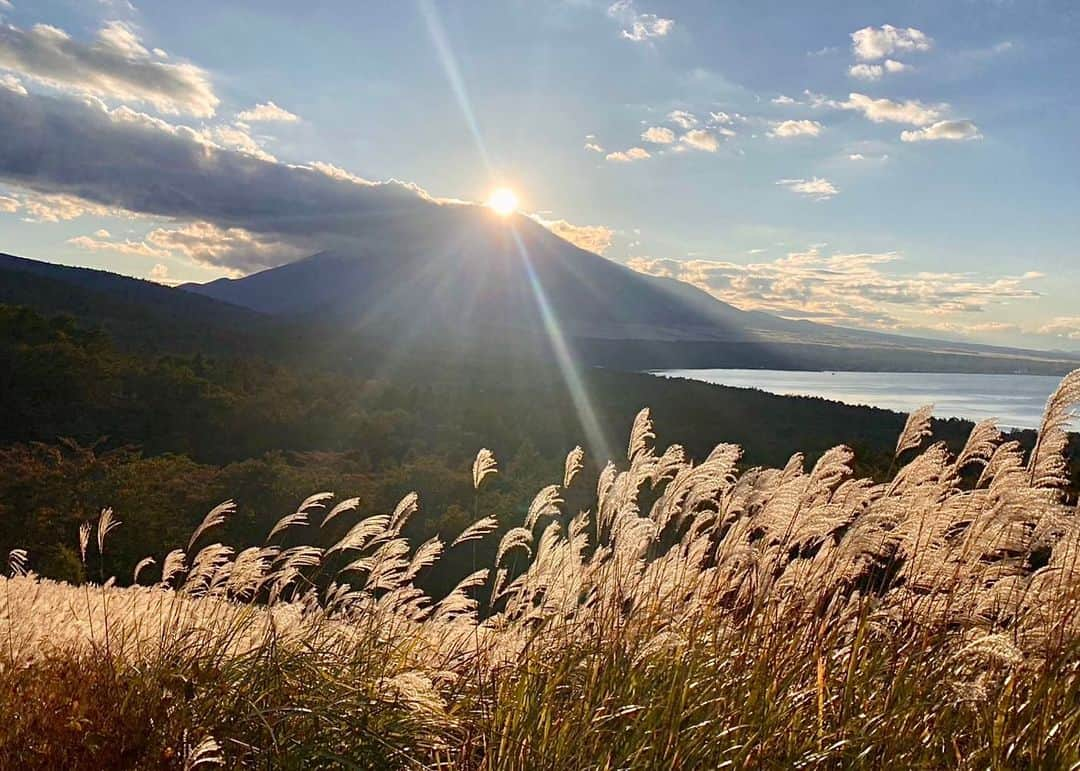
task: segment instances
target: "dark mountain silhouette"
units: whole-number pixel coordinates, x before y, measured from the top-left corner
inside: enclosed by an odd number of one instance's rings
[[[256,348],[274,337],[271,331],[279,322],[255,311],[148,281],[103,271],[65,266],[0,253],[0,304],[26,306],[45,314],[64,314],[103,329],[124,348],[163,352],[192,352],[206,349],[239,353]]]
[[[184,285],[186,290],[279,317],[319,318],[337,327],[400,340],[523,339],[556,331],[589,363],[632,369],[730,366],[771,368],[1065,372],[1075,366],[1076,358],[1065,355],[882,334],[785,319],[767,313],[739,310],[688,284],[672,279],[645,275],[569,243],[528,218],[519,215],[503,221],[479,206],[432,206],[406,222],[370,223],[370,236],[362,242],[237,279],[224,278],[202,285]]]
[[[1076,367],[1077,356],[889,335],[785,319],[765,313],[739,310],[690,285],[668,278],[648,276],[569,243],[525,216],[501,220],[483,207],[433,204],[410,217],[367,221],[365,239],[248,276],[174,288],[111,273],[0,255],[0,303],[26,305],[47,313],[63,312],[104,327],[122,346],[187,351],[209,346],[225,351],[278,352],[330,341],[334,355],[357,358],[361,351],[422,360],[437,352],[468,359],[494,347],[528,359],[560,347],[586,364],[633,370],[702,367],[1064,373]]]

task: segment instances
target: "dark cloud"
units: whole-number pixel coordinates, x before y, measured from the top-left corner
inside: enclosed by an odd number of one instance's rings
[[[417,187],[400,182],[371,183],[327,164],[290,165],[215,146],[202,132],[149,117],[125,107],[110,110],[95,100],[79,101],[0,90],[0,180],[41,194],[73,196],[105,207],[178,220],[210,223],[224,230],[237,228],[285,243],[315,249],[347,244],[354,247],[375,229],[380,240],[394,238],[395,228],[408,228],[415,244],[418,229],[423,231],[445,206],[439,205]]]
[[[0,24],[0,68],[8,69],[56,87],[115,99],[145,102],[166,113],[185,113],[205,117],[213,115],[219,102],[204,71],[188,63],[172,63],[161,51],[149,52],[131,28],[121,22],[109,22],[91,44],[74,40],[65,31],[42,23],[26,30],[7,24]]]

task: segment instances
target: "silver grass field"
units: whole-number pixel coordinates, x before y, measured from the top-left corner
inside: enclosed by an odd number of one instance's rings
[[[33,555],[12,551],[0,592],[0,766],[7,768],[437,768],[489,769],[756,768],[1080,768],[1080,515],[1065,497],[1067,428],[1080,394],[1079,370],[1067,376],[1048,402],[1036,445],[1026,453],[988,421],[978,424],[957,456],[931,437],[929,408],[912,413],[897,443],[894,473],[884,482],[854,477],[850,449],[834,447],[809,468],[798,453],[782,468],[740,470],[740,448],[722,443],[696,464],[677,446],[656,448],[648,409],[633,421],[625,462],[604,466],[590,511],[564,511],[563,498],[587,460],[579,447],[568,453],[563,479],[539,491],[523,520],[484,516],[465,530],[414,545],[401,534],[421,502],[411,493],[391,512],[359,517],[359,501],[318,492],[278,521],[262,545],[238,551],[215,541],[215,531],[235,510],[229,501],[212,510],[182,548],[138,564],[134,575],[77,586],[41,579],[32,572]],[[482,539],[497,540],[495,564],[478,567],[444,597],[429,597],[416,582],[449,549],[471,549]],[[107,509],[77,536],[83,561],[92,575],[124,513]],[[480,450],[471,473],[477,497],[499,465],[491,451]],[[332,546],[281,546],[298,538],[318,544],[330,521],[349,528]]]

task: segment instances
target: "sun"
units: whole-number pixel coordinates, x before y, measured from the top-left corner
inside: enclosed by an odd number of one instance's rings
[[[518,197],[512,189],[506,187],[502,187],[494,190],[487,200],[486,205],[501,217],[507,217],[516,212],[518,208],[519,202]]]

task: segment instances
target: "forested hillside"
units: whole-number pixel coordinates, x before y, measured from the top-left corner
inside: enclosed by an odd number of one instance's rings
[[[173,549],[211,507],[230,497],[240,506],[228,529],[229,542],[241,547],[255,541],[279,517],[314,490],[332,490],[343,496],[360,496],[363,511],[386,511],[411,489],[420,493],[422,513],[409,525],[414,538],[455,531],[476,514],[460,505],[469,499],[469,465],[477,447],[491,447],[506,464],[484,497],[482,513],[521,515],[536,489],[557,473],[563,455],[586,436],[559,368],[552,360],[492,352],[467,359],[436,351],[393,361],[338,356],[349,338],[323,339],[321,350],[307,332],[305,350],[274,353],[272,345],[241,356],[209,336],[195,353],[152,353],[119,312],[101,309],[107,297],[76,303],[108,318],[124,345],[90,323],[12,305],[0,309],[0,549],[28,548],[43,574],[79,580],[82,569],[72,547],[78,526],[106,506],[113,506],[130,526],[119,535],[104,567],[123,581],[139,558]],[[736,442],[746,449],[743,465],[782,464],[797,449],[813,456],[842,441],[856,448],[858,469],[879,476],[889,471],[892,443],[904,417],[890,412],[592,368],[583,372],[583,383],[610,452],[619,452],[621,429],[643,405],[654,405],[663,439],[680,440],[692,457],[703,458],[718,441]],[[175,315],[163,340],[193,345],[200,339]],[[968,427],[951,420],[937,428],[941,436],[959,443]],[[595,479],[599,448],[591,448],[585,477]],[[450,562],[439,566],[448,579],[462,568]],[[160,323],[147,306],[119,304],[121,311],[133,306]]]

